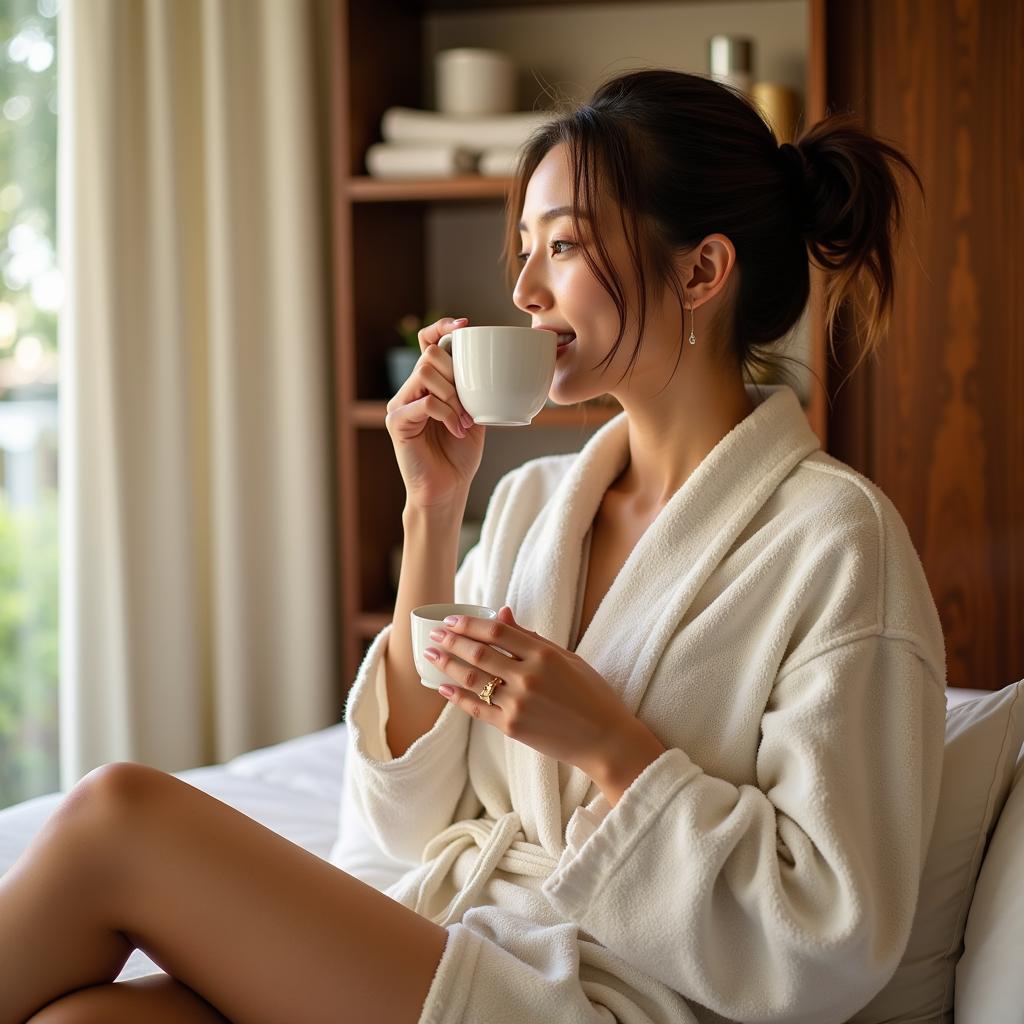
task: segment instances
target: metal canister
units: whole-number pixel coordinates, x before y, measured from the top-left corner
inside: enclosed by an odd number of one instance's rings
[[[753,40],[749,38],[721,34],[710,37],[708,44],[708,56],[709,74],[714,80],[736,87],[748,95],[753,82]]]

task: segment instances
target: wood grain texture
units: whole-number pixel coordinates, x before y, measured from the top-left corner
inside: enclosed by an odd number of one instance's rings
[[[998,688],[1024,675],[1024,526],[1024,417],[1020,395],[1024,382],[1022,291],[1024,164],[1024,81],[1019,44],[1024,37],[1024,4],[959,0],[945,5],[919,0],[871,0],[855,16],[836,2],[829,9],[848,34],[829,40],[831,98],[863,109],[870,130],[901,148],[915,164],[924,183],[926,201],[908,184],[904,241],[898,256],[896,299],[892,327],[878,358],[858,371],[858,387],[846,401],[831,432],[833,453],[875,481],[900,509],[924,565],[946,636],[948,684],[959,687]],[[858,31],[865,40],[859,56],[850,54],[849,41]]]

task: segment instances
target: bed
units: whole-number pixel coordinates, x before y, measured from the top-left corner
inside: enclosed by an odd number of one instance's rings
[[[201,767],[173,774],[234,807],[306,849],[339,866],[379,889],[384,889],[410,866],[386,857],[377,851],[362,829],[343,790],[344,768],[347,751],[347,725],[340,723],[317,732],[243,754],[223,764]],[[6,872],[65,795],[55,791],[0,811],[0,875]],[[125,980],[160,972],[160,968],[140,950],[134,950],[117,980]],[[949,706],[979,695],[986,691],[950,688],[947,692]]]

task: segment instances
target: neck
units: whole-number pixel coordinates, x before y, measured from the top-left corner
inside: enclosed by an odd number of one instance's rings
[[[693,378],[672,389],[666,388],[657,396],[616,395],[627,414],[629,437],[629,454],[626,467],[609,489],[617,496],[630,501],[638,511],[652,512],[662,508],[721,440],[753,411],[756,404],[747,393],[741,376],[721,377],[714,385]]]

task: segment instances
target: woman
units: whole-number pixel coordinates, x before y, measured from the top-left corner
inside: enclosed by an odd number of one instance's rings
[[[388,407],[387,425],[407,490],[403,568],[394,621],[372,643],[349,696],[348,796],[359,815],[345,822],[410,869],[383,894],[171,776],[135,764],[104,765],[79,783],[0,886],[0,1023],[31,1020],[492,1022],[845,1021],[886,983],[905,949],[938,797],[943,742],[945,658],[940,622],[919,561],[897,510],[873,483],[822,452],[792,389],[744,384],[744,376],[799,319],[809,294],[808,251],[829,273],[829,326],[843,297],[867,302],[866,354],[884,334],[893,298],[892,252],[901,204],[889,161],[910,163],[843,117],[829,118],[781,150],[763,120],[739,94],[699,76],[649,69],[607,81],[588,103],[542,127],[524,147],[508,213],[515,302],[533,323],[574,337],[559,353],[550,396],[563,405],[611,393],[625,409],[575,454],[537,458],[503,476],[492,494],[480,540],[453,577],[459,521],[482,454],[485,428],[467,423],[454,389],[451,359],[436,343],[456,322],[447,318],[421,331],[421,361]],[[420,685],[410,658],[409,608],[450,599],[501,607],[498,624],[462,617],[436,638],[434,660],[453,682],[448,700]],[[134,946],[144,948],[170,977],[111,985]]]

